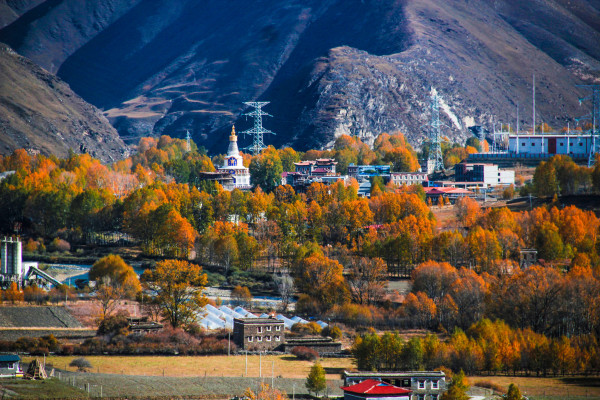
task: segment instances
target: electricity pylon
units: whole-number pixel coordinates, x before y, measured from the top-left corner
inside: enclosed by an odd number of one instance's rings
[[[434,171],[439,171],[444,169],[443,158],[441,148],[441,138],[439,114],[439,100],[436,92],[432,90],[431,105],[430,141],[428,164],[428,170],[430,165],[432,166]]]
[[[269,133],[275,135],[272,131],[265,129],[262,124],[262,116],[272,116],[261,109],[270,102],[243,102],[247,105],[254,108],[254,110],[243,115],[254,117],[254,127],[242,132],[244,135],[249,134],[253,136],[253,143],[246,148],[254,155],[256,155],[262,151],[266,147],[264,144],[264,134]]]

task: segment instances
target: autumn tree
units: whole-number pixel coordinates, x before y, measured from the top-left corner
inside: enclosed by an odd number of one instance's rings
[[[200,266],[181,260],[165,260],[157,263],[155,268],[151,270],[146,270],[142,276],[142,281],[145,288],[156,293],[156,298],[162,309],[163,316],[174,328],[186,325],[195,319],[196,313],[208,302],[202,292],[207,283],[207,275],[203,274]]]
[[[243,286],[237,285],[232,291],[231,295],[234,301],[240,305],[248,306],[252,300],[252,296],[249,289],[247,287]]]
[[[474,200],[468,197],[463,197],[458,199],[455,204],[457,220],[464,226],[468,228],[472,227],[477,221],[481,213],[481,209],[478,203]]]
[[[125,263],[120,256],[111,254],[96,261],[90,270],[89,275],[90,280],[96,282],[96,300],[100,302],[102,320],[111,314],[116,308],[119,301],[125,298],[133,298],[141,289],[140,283],[137,275],[131,266]]]
[[[469,388],[464,372],[462,370],[453,376],[451,382],[448,386],[448,390],[441,395],[441,400],[468,400],[469,398],[467,392]]]
[[[333,305],[344,301],[346,296],[346,291],[344,283],[343,268],[340,263],[325,256],[319,253],[315,253],[306,257],[300,261],[295,269],[296,280],[295,284],[299,291],[310,296],[321,304],[323,308],[328,309]]]
[[[363,257],[358,258],[353,258],[348,276],[347,281],[353,301],[360,304],[372,304],[381,299],[384,293],[385,284],[387,279],[387,267],[383,260],[379,258],[373,258],[371,259]]]
[[[309,392],[314,392],[318,397],[320,392],[324,391],[326,389],[327,385],[325,374],[325,371],[318,361],[311,368],[308,376],[307,377],[305,385]]]
[[[508,391],[506,395],[506,400],[521,400],[524,398],[523,397],[518,387],[518,386],[513,383],[511,383],[508,388]]]
[[[247,388],[245,392],[243,397],[250,400],[287,400],[288,398],[285,393],[279,390],[269,386],[268,384],[262,383],[260,385],[260,389],[256,394],[251,388]]]
[[[252,178],[252,184],[255,186],[259,186],[266,192],[271,192],[281,183],[281,175],[283,171],[282,161],[277,151],[274,147],[270,146],[269,147],[253,158],[249,167]]]

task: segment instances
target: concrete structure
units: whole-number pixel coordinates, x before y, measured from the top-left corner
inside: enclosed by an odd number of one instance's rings
[[[249,169],[243,166],[243,159],[239,153],[237,142],[237,137],[235,131],[235,126],[233,126],[229,139],[230,143],[229,144],[227,156],[225,158],[223,166],[218,168],[219,172],[225,172],[230,174],[233,179],[233,188],[244,189],[251,189],[250,180],[250,176]]]
[[[592,144],[592,136],[588,134],[560,133],[551,133],[547,134],[530,134],[508,135],[509,147],[508,152],[513,154],[532,155],[541,155],[545,154],[550,155],[561,154],[573,156],[587,156],[591,150]]]
[[[485,163],[468,163],[462,162],[455,165],[454,168],[455,174],[453,179],[457,182],[469,182],[479,184],[483,187],[496,186],[507,186],[515,183],[515,173],[511,170],[500,170],[497,165]]]
[[[444,372],[440,371],[414,371],[392,372],[372,372],[362,371],[354,372],[344,371],[343,376],[345,386],[353,385],[368,380],[376,380],[409,390],[412,392],[410,400],[438,400],[447,389],[447,385]]]
[[[417,172],[413,173],[405,172],[400,172],[396,173],[391,173],[391,181],[398,186],[405,185],[421,184],[422,185],[428,182],[428,177],[427,173],[423,172]]]
[[[410,400],[411,396],[411,390],[392,385],[375,379],[369,379],[350,386],[340,387],[344,392],[344,400]]]
[[[538,253],[536,249],[532,249],[522,248],[524,249],[520,249],[520,259],[519,266],[522,268],[526,268],[532,265],[533,265],[537,264],[538,260],[537,259],[537,253]]]
[[[12,378],[23,375],[20,363],[20,357],[15,354],[10,354],[6,355],[0,355],[0,378]]]
[[[284,352],[291,353],[294,347],[300,347],[300,346],[309,348],[317,352],[321,357],[323,354],[334,353],[339,353],[342,348],[342,343],[334,341],[333,339],[329,337],[325,338],[321,337],[305,337],[303,338],[287,338],[284,345]]]
[[[270,317],[268,318],[235,318],[233,322],[233,340],[240,349],[249,350],[273,350],[283,344],[285,340],[284,329],[284,321]]]
[[[352,177],[356,177],[363,176],[369,177],[380,176],[389,177],[391,170],[391,165],[354,165],[352,162],[348,167],[348,175]]]

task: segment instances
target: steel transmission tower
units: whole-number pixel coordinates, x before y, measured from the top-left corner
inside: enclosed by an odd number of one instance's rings
[[[428,162],[428,171],[431,165],[434,171],[444,170],[443,158],[441,148],[441,138],[439,114],[439,100],[436,92],[433,92],[431,98],[431,118],[430,129],[431,127],[430,136],[430,142]]]
[[[254,108],[254,110],[243,115],[254,117],[254,127],[242,132],[244,135],[249,134],[253,136],[253,143],[246,148],[254,155],[258,154],[266,147],[264,144],[264,134],[269,133],[275,135],[272,131],[265,129],[262,124],[262,116],[272,116],[261,109],[270,102],[244,102],[244,104]]]
[[[577,119],[577,121],[582,120],[592,120],[591,139],[591,146],[588,161],[588,167],[594,166],[595,156],[599,151],[600,143],[600,131],[598,128],[598,123],[600,123],[600,85],[577,85],[575,86],[583,88],[592,92],[590,96],[579,98],[579,103],[590,100],[592,101],[592,109],[591,113]]]

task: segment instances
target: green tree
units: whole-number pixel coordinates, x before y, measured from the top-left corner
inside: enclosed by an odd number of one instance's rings
[[[252,184],[255,186],[259,186],[266,192],[272,192],[281,182],[281,175],[283,171],[283,167],[281,159],[277,151],[274,147],[270,146],[252,159],[249,167],[252,178]]]
[[[506,400],[522,400],[523,397],[517,385],[516,385],[512,383],[509,386],[508,391],[506,396]]]
[[[468,391],[469,387],[462,369],[460,372],[454,375],[451,382],[448,387],[448,390],[441,396],[441,400],[468,400],[469,398],[466,392]]]
[[[142,276],[142,282],[147,289],[156,293],[156,299],[161,308],[163,315],[173,327],[184,326],[193,321],[197,312],[208,302],[202,291],[207,283],[207,275],[203,274],[200,266],[181,260],[165,260],[157,263],[156,268],[152,270],[146,270]]]
[[[559,190],[557,176],[555,168],[551,162],[546,162],[542,161],[538,166],[535,171],[533,179],[533,187],[535,195],[543,197],[546,196],[552,196],[560,191]]]
[[[326,389],[326,382],[325,371],[318,361],[311,368],[305,384],[307,389],[311,392],[315,392],[317,396],[323,391]]]

